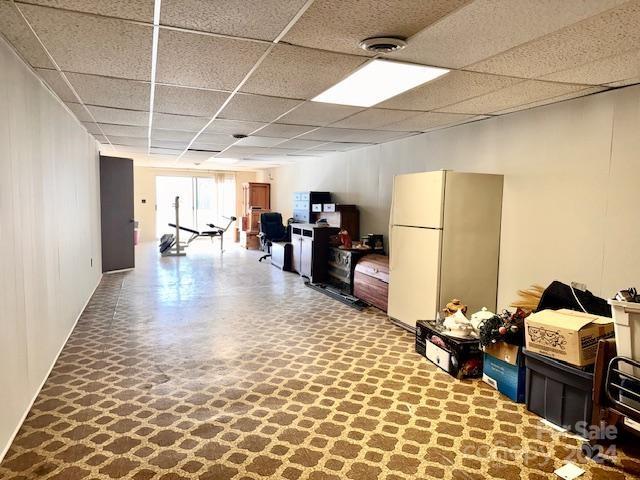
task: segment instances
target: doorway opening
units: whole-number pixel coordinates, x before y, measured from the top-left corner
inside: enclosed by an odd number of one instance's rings
[[[180,198],[179,210],[180,220],[180,225],[200,231],[207,230],[207,224],[226,225],[229,217],[234,216],[236,204],[235,175],[231,174],[218,174],[211,176],[204,177],[176,176],[156,176],[156,238],[158,239],[170,230],[168,223],[175,223],[175,211],[174,206],[176,195]]]

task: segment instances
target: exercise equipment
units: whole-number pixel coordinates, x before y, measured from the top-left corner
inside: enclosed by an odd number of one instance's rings
[[[162,256],[184,256],[187,254],[184,250],[188,244],[181,243],[180,240],[179,213],[179,196],[176,196],[174,204],[175,214],[175,224],[169,224],[175,228],[175,234],[166,234],[161,237],[160,241],[159,250]]]
[[[176,219],[175,223],[168,223],[169,226],[175,229],[175,234],[166,234],[161,237],[160,242],[159,249],[162,256],[182,256],[186,255],[185,250],[191,242],[200,237],[206,237],[210,238],[212,242],[215,237],[220,237],[220,246],[221,252],[224,252],[223,243],[223,236],[230,226],[236,220],[236,216],[226,217],[222,217],[228,220],[226,227],[219,227],[212,223],[206,224],[211,230],[200,231],[180,225],[179,220],[179,197],[175,197],[175,213]],[[190,236],[186,242],[180,242],[180,231],[188,232]]]

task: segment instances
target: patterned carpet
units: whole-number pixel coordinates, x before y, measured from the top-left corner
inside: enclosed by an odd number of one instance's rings
[[[554,477],[553,470],[569,459],[588,471],[580,479],[623,480],[640,471],[637,451],[618,452],[615,469],[582,460],[579,454],[580,442],[542,425],[536,417],[479,381],[456,381],[414,353],[413,336],[393,325],[378,310],[356,311],[304,286],[299,277],[257,262],[257,253],[231,248],[220,258],[217,247],[201,244],[186,257],[157,259],[154,247],[141,248],[136,272],[105,276],[82,317],[0,469],[1,479],[199,479],[203,480],[246,479],[364,480],[439,479],[472,480],[486,478],[541,480]]]

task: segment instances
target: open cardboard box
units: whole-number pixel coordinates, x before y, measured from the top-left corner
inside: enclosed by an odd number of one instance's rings
[[[527,350],[557,359],[578,367],[588,366],[595,362],[597,344],[600,339],[610,338],[614,337],[614,324],[612,319],[595,315],[563,309],[561,310],[545,310],[533,314],[526,318],[525,322],[526,328],[525,337]]]
[[[526,370],[524,366],[524,360],[521,347],[503,342],[499,342],[484,347],[483,376],[483,381],[510,398],[516,402],[523,403],[525,400],[525,382]]]

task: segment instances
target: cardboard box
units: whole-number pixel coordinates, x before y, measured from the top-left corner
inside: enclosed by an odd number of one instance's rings
[[[459,379],[480,377],[482,373],[482,353],[479,340],[475,339],[463,339],[447,336],[440,325],[433,321],[417,321],[416,325],[415,350],[420,354],[451,375]]]
[[[498,343],[485,347],[484,353],[483,370],[483,381],[488,384],[517,403],[525,403],[526,379],[526,370],[521,347],[501,342]]]
[[[597,344],[600,339],[613,338],[614,334],[614,324],[613,319],[569,310],[564,309],[556,311],[546,310],[532,314],[525,319],[526,329],[525,336],[527,350],[554,358],[579,367],[588,366],[595,362]]]

